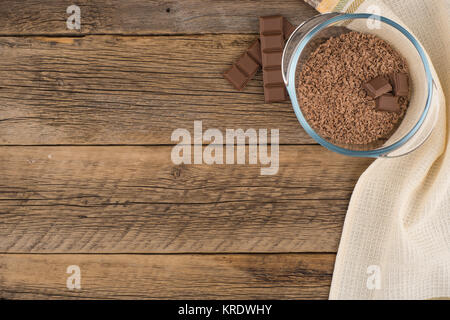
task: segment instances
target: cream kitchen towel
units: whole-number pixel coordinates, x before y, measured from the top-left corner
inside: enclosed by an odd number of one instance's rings
[[[450,84],[450,0],[305,0],[322,12],[338,11],[343,12],[373,12],[373,5],[380,6],[380,14],[404,25],[417,37],[427,52],[434,67],[434,75],[439,91],[439,98],[434,101],[441,109],[434,132],[424,145],[409,155],[394,159],[377,159],[361,176],[351,197],[337,256],[329,299],[424,299],[450,297],[450,148],[449,144]]]

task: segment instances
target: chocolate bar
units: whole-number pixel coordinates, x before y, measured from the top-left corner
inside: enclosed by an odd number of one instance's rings
[[[284,86],[281,71],[282,49],[285,42],[296,28],[285,18],[280,19],[279,16],[271,16],[277,19],[267,19],[265,25],[265,36],[261,47],[260,40],[256,40],[238,60],[231,68],[226,71],[223,75],[237,90],[242,90],[260,67],[256,68],[252,61],[256,62],[259,66],[264,65],[268,72],[264,73],[263,79],[268,88]],[[268,89],[264,89],[275,92],[268,95],[275,99],[279,99],[280,93],[284,92],[285,96],[283,102],[287,97],[285,90]],[[262,55],[262,50],[266,51],[263,58]],[[283,32],[280,34],[280,29]]]
[[[223,74],[224,78],[228,80],[238,91],[242,90],[246,85],[250,79],[252,79],[255,74],[261,66],[261,56],[260,41],[256,40],[247,50],[236,62],[232,67]]]
[[[379,111],[395,112],[398,113],[401,111],[398,101],[397,97],[395,97],[391,94],[384,94],[376,99],[376,110]]]
[[[367,94],[373,98],[377,98],[391,91],[392,91],[392,87],[388,80],[384,77],[383,76],[379,76],[379,77],[373,79],[367,83],[362,86],[367,90]]]
[[[264,89],[265,103],[286,101],[287,97],[285,86],[282,80],[281,67],[282,52],[283,52],[285,37],[284,18],[278,15],[276,16],[267,16],[259,18],[260,26],[260,35],[263,75]]]
[[[409,92],[408,77],[408,75],[403,73],[394,73],[389,75],[389,76],[393,90],[393,93],[397,96],[408,96]]]

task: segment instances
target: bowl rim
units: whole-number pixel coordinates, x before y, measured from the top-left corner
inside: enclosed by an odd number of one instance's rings
[[[390,19],[379,15],[364,13],[354,13],[352,14],[342,13],[327,20],[319,24],[310,30],[301,40],[295,49],[290,61],[287,72],[288,77],[287,90],[290,97],[294,111],[298,120],[307,133],[316,141],[323,146],[332,151],[349,156],[360,157],[378,157],[385,156],[386,154],[399,148],[411,139],[420,128],[428,114],[430,109],[433,90],[432,85],[433,81],[429,63],[424,50],[420,44],[411,33],[399,24]],[[370,150],[353,150],[344,148],[327,141],[315,132],[309,124],[301,112],[296,93],[295,82],[296,70],[300,55],[308,42],[315,35],[329,25],[342,20],[357,19],[367,19],[369,18],[375,18],[395,28],[403,34],[413,45],[416,49],[421,59],[426,74],[428,93],[425,107],[419,119],[412,129],[399,140],[391,145],[381,148]]]

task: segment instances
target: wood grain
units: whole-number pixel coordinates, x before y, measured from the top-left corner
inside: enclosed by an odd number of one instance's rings
[[[335,254],[300,254],[184,255],[18,255],[0,255],[0,298],[13,299],[72,299],[76,298],[121,299],[327,299]],[[79,265],[81,272],[81,290],[67,290],[65,281],[69,275],[66,271],[69,265]]]
[[[1,0],[0,5],[0,35],[73,34],[139,34],[240,33],[258,33],[258,16],[280,14],[287,17],[294,23],[300,23],[318,13],[308,5],[301,0],[290,0],[276,1],[264,0],[260,1],[244,0],[185,0],[179,1],[169,0],[165,1],[133,0],[79,0],[75,1],[61,0]],[[66,12],[66,7],[75,3],[81,8],[81,31],[69,30],[66,25],[66,21],[69,16]]]
[[[330,152],[318,146],[280,146],[280,168],[278,174],[271,176],[260,176],[260,165],[173,165],[170,158],[171,147],[61,147],[1,147],[0,152],[0,170],[2,177],[0,184],[0,252],[7,252],[221,252],[335,252],[337,246],[349,197],[357,178],[371,161],[366,159],[347,158]]]
[[[243,92],[238,92],[222,77],[222,73],[256,37],[249,35],[204,35],[200,36],[118,37],[102,36],[79,38],[49,38],[43,37],[21,38],[0,37],[0,144],[15,145],[70,144],[172,144],[171,133],[178,128],[193,130],[193,120],[202,120],[204,129],[217,128],[225,133],[225,129],[280,128],[280,143],[301,144],[315,143],[302,129],[295,116],[290,103],[264,104],[261,74],[252,80]]]

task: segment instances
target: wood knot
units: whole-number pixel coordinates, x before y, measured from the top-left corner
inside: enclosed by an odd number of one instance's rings
[[[171,174],[175,179],[180,177],[181,175],[182,168],[181,166],[177,166],[173,168],[172,169]]]

